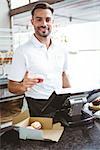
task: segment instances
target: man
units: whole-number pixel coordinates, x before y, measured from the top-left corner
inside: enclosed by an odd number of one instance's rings
[[[34,28],[35,33],[33,34],[32,39],[20,47],[15,51],[11,68],[10,72],[8,76],[9,81],[8,86],[10,92],[18,94],[24,94],[25,92],[25,95],[28,105],[31,117],[32,116],[42,116],[41,110],[48,100],[48,99],[53,92],[54,91],[59,88],[66,88],[70,87],[70,84],[67,76],[65,72],[67,68],[67,51],[65,47],[61,45],[58,41],[55,44],[53,40],[51,40],[50,34],[52,29],[53,23],[53,14],[54,10],[53,9],[48,3],[42,2],[37,2],[32,11],[32,17],[31,22]]]

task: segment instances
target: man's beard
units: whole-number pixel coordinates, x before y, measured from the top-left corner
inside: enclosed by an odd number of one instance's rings
[[[49,33],[44,32],[40,33],[39,31],[38,34],[42,37],[48,37],[50,33],[48,32]]]
[[[41,27],[38,28],[35,30],[38,35],[42,37],[48,37],[51,32],[49,29],[44,30],[46,31],[41,31],[40,28]],[[44,29],[46,28],[45,26]],[[43,27],[42,26],[42,28],[43,28]]]

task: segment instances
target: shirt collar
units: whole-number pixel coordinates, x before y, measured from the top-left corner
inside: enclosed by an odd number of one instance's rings
[[[36,47],[40,48],[44,47],[44,44],[39,41],[35,36],[34,33],[32,37],[31,40],[32,38],[32,42]],[[53,44],[53,39],[52,42],[50,46],[50,48]]]
[[[33,34],[31,39],[33,44],[37,47],[39,48],[43,47],[44,44],[39,41],[35,36],[34,34]]]

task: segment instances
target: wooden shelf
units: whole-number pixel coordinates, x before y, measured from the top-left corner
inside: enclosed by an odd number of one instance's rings
[[[1,57],[0,59],[0,65],[5,64],[11,63],[12,61],[12,57],[8,57],[10,58],[4,58],[3,61]]]

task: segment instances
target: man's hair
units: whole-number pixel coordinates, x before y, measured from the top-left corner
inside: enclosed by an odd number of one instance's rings
[[[54,10],[52,6],[49,4],[45,2],[36,2],[36,3],[33,8],[31,12],[32,16],[33,16],[36,9],[49,9],[52,13],[53,15]]]

